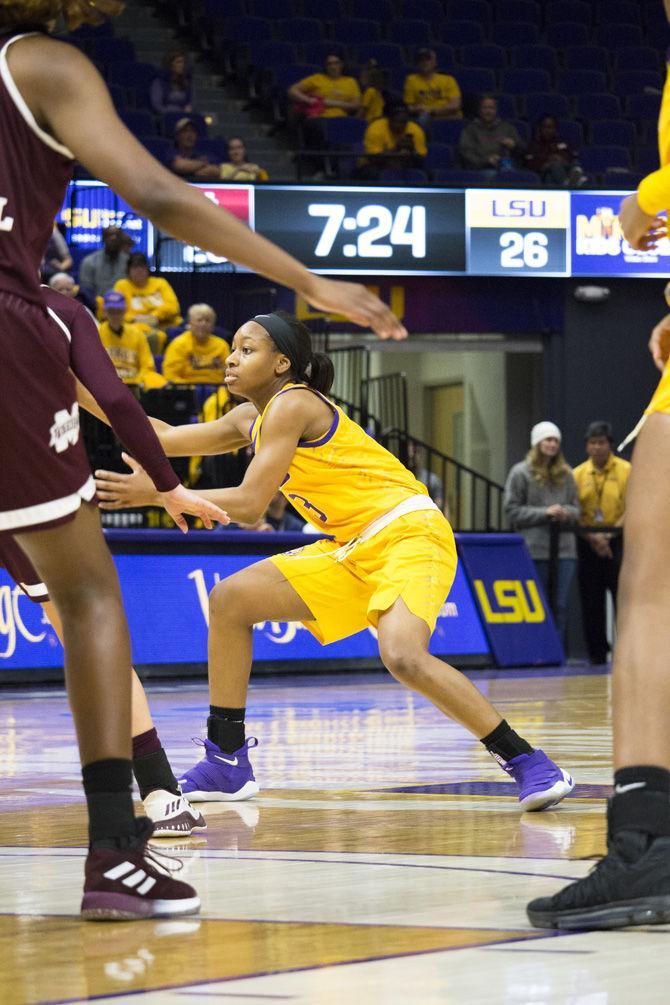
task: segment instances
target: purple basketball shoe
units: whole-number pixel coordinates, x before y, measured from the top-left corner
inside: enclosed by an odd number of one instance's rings
[[[245,800],[255,795],[259,790],[248,755],[248,750],[258,745],[258,739],[249,736],[241,748],[231,753],[222,751],[217,745],[207,739],[193,741],[205,747],[205,757],[185,773],[179,780],[182,791],[190,802],[231,801]]]
[[[540,811],[557,804],[571,792],[575,784],[569,773],[558,767],[541,749],[535,749],[532,754],[522,754],[501,765],[505,771],[513,777],[519,788],[519,804],[523,811]]]

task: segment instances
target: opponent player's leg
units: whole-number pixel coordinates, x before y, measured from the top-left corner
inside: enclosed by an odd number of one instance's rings
[[[619,584],[618,631],[613,667],[614,757],[614,794],[608,806],[608,853],[593,873],[551,897],[540,898],[530,903],[528,911],[531,922],[539,927],[580,928],[604,928],[670,922],[670,730],[667,723],[670,706],[670,675],[667,668],[670,649],[670,537],[667,532],[670,522],[670,415],[655,413],[648,418],[638,439],[627,494],[624,557]]]
[[[145,812],[154,825],[153,837],[188,836],[195,831],[206,830],[206,823],[200,812],[194,809],[182,794],[153,722],[145,690],[134,668],[131,671],[131,720],[133,773],[137,782]],[[41,605],[59,640],[63,641],[63,631],[60,618],[52,602],[48,600]]]
[[[245,739],[246,698],[252,661],[253,625],[261,621],[297,621],[314,620],[311,611],[271,560],[263,560],[219,582],[210,593],[208,659],[209,663],[210,713],[207,722],[207,738],[204,742],[206,757],[179,779],[182,790],[191,801],[230,801],[250,798],[258,789],[248,757],[248,749],[256,744],[254,738]]]
[[[194,888],[157,873],[143,855],[152,826],[143,818],[135,822],[131,793],[130,686],[130,647],[116,571],[102,535],[96,506],[83,503],[71,521],[55,528],[19,533],[15,537],[46,584],[62,623],[66,682],[78,739],[89,818],[90,851],[88,856],[82,914],[92,918],[126,917],[130,919],[162,913],[192,913],[200,908]],[[143,873],[139,885],[123,885],[121,875]]]
[[[451,666],[434,657],[429,651],[430,628],[425,621],[411,612],[401,597],[391,607],[378,616],[378,640],[382,661],[396,679],[429,700],[448,717],[460,723],[479,740],[508,773],[512,775],[519,786],[519,801],[523,810],[541,810],[557,803],[571,791],[573,783],[569,775],[556,766],[541,750],[534,750],[527,741],[517,734],[467,677]]]

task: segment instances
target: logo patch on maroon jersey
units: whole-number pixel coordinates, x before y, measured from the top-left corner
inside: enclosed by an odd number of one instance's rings
[[[78,405],[75,401],[71,410],[61,409],[55,413],[53,424],[50,428],[50,441],[49,446],[54,448],[57,453],[61,453],[71,446],[77,443],[79,436],[79,424]]]

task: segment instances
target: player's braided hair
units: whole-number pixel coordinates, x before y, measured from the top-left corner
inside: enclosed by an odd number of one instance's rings
[[[98,25],[121,12],[124,6],[123,0],[0,0],[0,30],[19,28],[45,28],[59,17],[63,17],[69,29],[73,30],[82,24]]]

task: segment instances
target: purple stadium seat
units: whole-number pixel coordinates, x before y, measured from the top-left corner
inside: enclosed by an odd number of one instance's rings
[[[531,126],[526,120],[518,119],[512,119],[511,123],[516,129],[523,143],[527,144],[531,137]]]
[[[446,13],[449,19],[459,21],[473,21],[481,23],[488,23],[491,19],[492,7],[488,0],[448,0]]]
[[[362,143],[367,124],[364,120],[347,117],[340,117],[336,118],[324,118],[320,120],[328,146],[334,148],[355,146]]]
[[[565,95],[576,95],[589,92],[604,92],[607,88],[607,79],[605,73],[584,69],[582,70],[569,70],[559,71],[557,78],[556,87],[559,92]]]
[[[428,176],[424,170],[417,168],[384,169],[379,176],[379,180],[383,182],[400,182],[410,184],[421,184],[428,181]]]
[[[602,183],[604,187],[612,189],[632,192],[636,190],[644,174],[621,169],[612,169],[604,172],[602,179]]]
[[[346,46],[379,41],[380,27],[379,23],[370,19],[356,18],[348,18],[333,23],[331,30],[332,37],[339,44]]]
[[[250,17],[239,18],[227,17],[224,23],[224,28],[227,39],[239,43],[255,43],[272,40],[272,23],[268,18]]]
[[[602,46],[586,45],[575,45],[565,48],[563,55],[563,61],[566,69],[575,70],[587,69],[607,73],[609,69],[609,51]]]
[[[617,94],[624,97],[629,95],[647,93],[646,89],[656,90],[660,92],[663,86],[663,80],[660,73],[652,70],[640,69],[642,70],[622,71],[614,75],[612,82],[612,90]]]
[[[512,66],[527,69],[536,68],[545,70],[553,74],[557,66],[557,58],[555,49],[545,44],[535,45],[518,45],[509,50],[510,61]]]
[[[615,120],[603,119],[594,121],[590,128],[590,139],[592,144],[596,146],[619,146],[631,149],[635,147],[636,141],[636,129],[633,123],[621,119]]]
[[[494,71],[484,68],[462,68],[457,71],[456,78],[462,91],[468,93],[473,93],[478,94],[496,91],[497,89]]]
[[[641,23],[640,8],[640,4],[636,3],[628,2],[628,0],[609,0],[604,4],[595,4],[595,9],[598,21],[606,24],[617,23],[621,23],[638,25]]]
[[[550,75],[547,71],[539,69],[511,69],[503,72],[500,81],[501,88],[510,93],[519,94],[527,94],[535,92],[550,92],[552,82]]]
[[[149,111],[137,110],[127,110],[120,114],[120,117],[128,129],[137,136],[151,136],[157,133],[154,117]]]
[[[361,65],[371,59],[375,59],[382,69],[399,68],[405,68],[406,64],[404,53],[400,45],[389,43],[372,43],[359,44],[356,48],[356,59]]]
[[[645,147],[638,147],[635,159],[638,170],[644,175],[648,174],[659,169],[659,152],[657,146],[647,146]]]
[[[433,37],[430,24],[428,22],[416,19],[398,19],[393,21],[389,26],[389,41],[405,46],[429,46]]]
[[[280,37],[284,40],[300,45],[321,41],[324,36],[324,28],[323,23],[315,18],[299,17],[284,22],[280,22],[278,26]]]
[[[545,22],[548,26],[558,23],[572,22],[590,25],[592,20],[592,4],[581,0],[554,0],[554,2],[547,3],[544,10]]]
[[[291,63],[297,61],[297,54],[296,47],[289,42],[269,41],[264,41],[256,45],[251,45],[250,48],[254,65],[264,69],[278,65]]]
[[[451,146],[455,145],[458,141],[463,128],[466,123],[463,119],[455,120],[441,119],[436,119],[431,123],[430,130],[430,139],[431,143],[447,144]]]
[[[635,46],[642,46],[645,42],[642,28],[638,25],[628,24],[609,23],[599,25],[595,33],[595,41],[599,44],[610,48],[613,52],[620,47]]]
[[[535,24],[523,22],[498,22],[491,27],[490,34],[490,41],[507,48],[517,45],[532,45],[540,42],[540,35],[539,28]]]
[[[536,3],[535,0],[499,0],[494,4],[493,13],[493,21],[498,22],[505,21],[530,23],[539,26],[542,20],[540,4]]]
[[[433,25],[439,24],[444,17],[444,8],[440,0],[403,0],[400,4],[400,15],[404,18],[417,18],[427,22]]]
[[[558,135],[570,146],[574,148],[580,149],[584,142],[583,128],[581,123],[568,119],[557,120]]]
[[[484,184],[484,180],[480,172],[458,169],[454,170],[448,169],[437,169],[433,175],[435,181],[440,182],[448,186],[459,187],[470,187]]]
[[[529,121],[534,122],[538,120],[542,115],[548,114],[552,115],[558,119],[564,119],[569,117],[569,108],[567,98],[561,94],[550,92],[544,93],[535,93],[526,95],[525,100],[526,115]]]
[[[477,67],[493,69],[494,70],[503,68],[507,65],[506,52],[502,47],[492,44],[479,44],[475,45],[463,46],[461,49],[461,61],[463,66],[468,67]]]
[[[450,20],[442,23],[439,30],[439,35],[442,40],[451,45],[457,47],[473,44],[482,44],[485,40],[485,31],[482,23],[475,21],[464,21]]]
[[[291,18],[295,12],[292,0],[247,0],[247,5],[248,13],[253,16],[268,19],[282,19]],[[227,0],[224,6],[227,6]]]
[[[650,121],[655,124],[657,120],[659,112],[661,100],[660,94],[653,94],[643,93],[641,94],[632,94],[627,96],[625,102],[625,110],[628,117],[638,122],[645,122]]]
[[[631,157],[628,148],[615,146],[597,147],[588,146],[581,152],[580,159],[585,172],[599,174],[612,169],[631,170]]]
[[[590,121],[602,118],[618,118],[621,114],[621,104],[618,97],[609,93],[578,94],[574,98],[575,117],[586,121]]]
[[[514,170],[499,172],[496,177],[496,184],[502,187],[515,187],[536,186],[540,186],[540,180],[537,174],[531,171],[519,169],[512,169]]]
[[[548,24],[546,29],[545,36],[546,43],[554,49],[563,49],[569,46],[576,45],[587,45],[590,41],[590,28],[585,22],[562,21],[556,23]]]
[[[454,167],[454,155],[453,148],[447,144],[439,143],[434,143],[431,138],[428,149],[428,155],[426,159],[426,167],[432,171]]]

